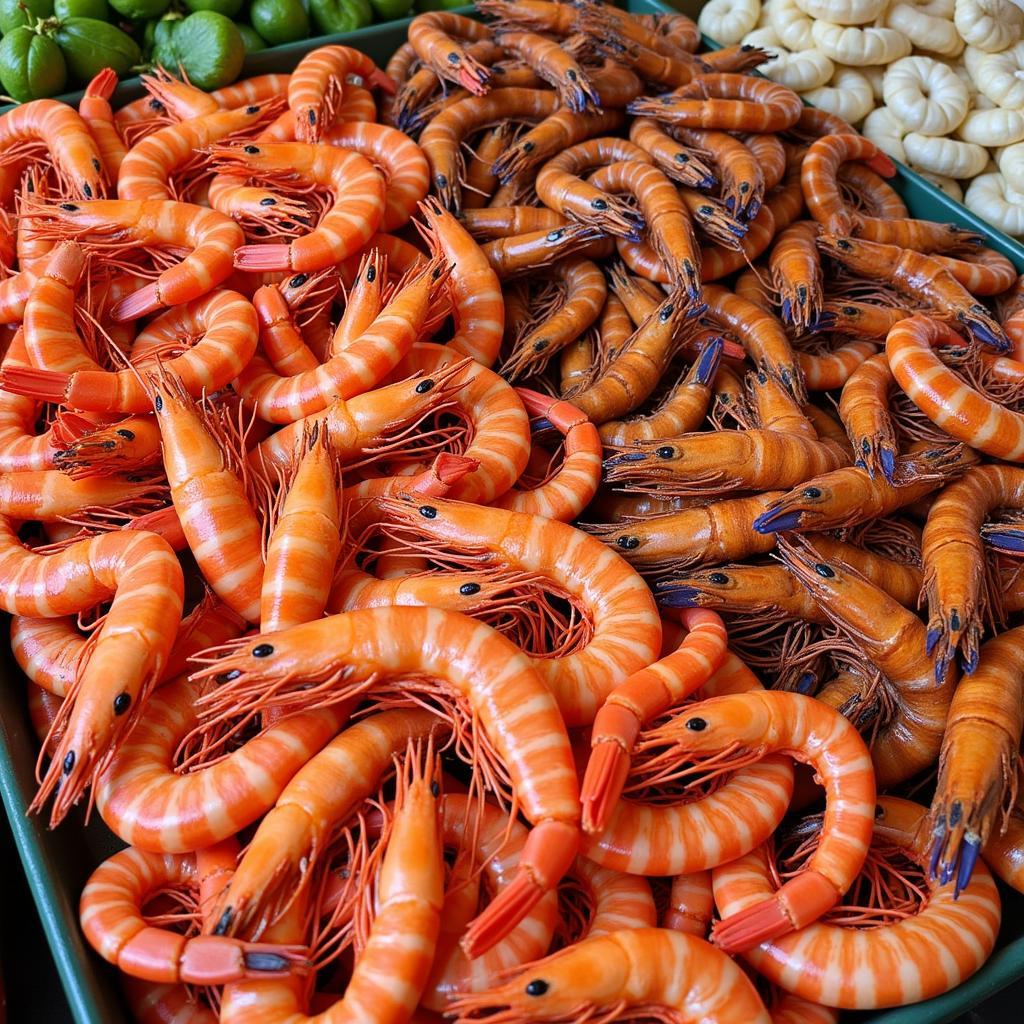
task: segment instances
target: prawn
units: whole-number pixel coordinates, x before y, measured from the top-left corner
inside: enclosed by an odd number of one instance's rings
[[[941,878],[942,885],[955,877],[955,896],[975,877],[976,861],[1002,814],[1004,823],[1017,791],[1017,761],[1021,733],[1024,728],[1024,689],[1016,669],[1024,647],[1024,629],[1018,627],[999,634],[981,647],[974,672],[962,680],[953,696],[939,759],[939,774],[929,816],[932,847],[929,869],[932,878]]]
[[[978,303],[943,265],[928,255],[891,245],[823,234],[816,240],[820,250],[859,275],[886,282],[915,301],[923,299],[941,313],[961,324],[975,341],[1003,353],[1010,347],[1004,333],[984,305]]]
[[[218,172],[253,177],[266,181],[283,181],[289,178],[329,188],[333,198],[332,206],[309,233],[288,244],[241,245],[234,253],[234,267],[249,271],[280,270],[311,272],[339,263],[364,247],[381,223],[385,205],[385,183],[379,171],[363,155],[328,146],[299,143],[261,143],[235,146],[214,146],[212,150]]]
[[[944,344],[964,348],[963,339],[947,325],[925,316],[916,315],[898,322],[886,338],[886,354],[892,374],[914,404],[934,423],[950,435],[991,456],[1017,462],[1024,461],[1024,417],[972,387],[940,360],[933,348]]]
[[[287,94],[288,105],[294,117],[296,137],[303,143],[315,143],[320,141],[323,132],[335,122],[338,108],[343,100],[343,83],[348,75],[356,75],[369,85],[378,86],[386,93],[395,94],[395,85],[387,75],[378,68],[368,56],[351,47],[338,45],[320,46],[305,55],[296,66],[288,81]]]
[[[972,673],[977,663],[979,642],[992,607],[991,592],[987,577],[985,553],[980,531],[989,512],[998,507],[1017,508],[1024,506],[1024,469],[999,465],[974,466],[940,492],[930,508],[922,537],[922,559],[925,570],[923,595],[928,606],[928,626],[927,653],[935,653],[937,666],[945,666],[959,649],[960,660],[965,672]]]
[[[771,982],[815,1003],[861,1010],[905,1004],[934,997],[961,983],[979,969],[993,949],[1000,921],[1000,901],[994,882],[983,866],[974,880],[959,893],[950,885],[930,883],[925,903],[916,914],[883,919],[881,926],[858,929],[855,924],[817,921],[796,935],[778,938],[746,953],[744,958]],[[872,836],[872,857],[879,858],[893,850],[919,867],[927,865],[927,854],[919,840],[926,809],[910,801],[884,795],[878,798]],[[714,901],[726,918],[770,896],[776,883],[763,847],[714,872]],[[882,965],[897,962],[913,969],[895,972]]]
[[[167,886],[198,887],[198,855],[154,854],[128,847],[104,861],[90,876],[80,897],[79,914],[85,938],[101,957],[131,977],[168,984],[216,985],[244,979],[287,976],[305,964],[302,948],[273,944],[246,943],[236,939],[208,936],[187,936],[149,923],[141,911],[148,898]]]
[[[870,756],[859,734],[845,718],[815,699],[785,691],[754,691],[716,697],[687,706],[680,714],[647,734],[644,744],[669,748],[663,757],[677,759],[682,755],[714,754],[741,749],[763,754],[780,752],[813,766],[826,792],[826,808],[818,848],[805,867],[774,894],[722,919],[711,932],[717,946],[727,953],[743,952],[808,926],[836,904],[861,869],[869,846],[875,805],[875,780]]]
[[[726,654],[726,630],[717,613],[692,610],[683,613],[682,622],[688,632],[678,649],[667,657],[635,673],[617,685],[606,698],[595,717],[591,741],[592,751],[581,788],[584,831],[598,834],[605,828],[612,809],[620,794],[628,771],[630,754],[641,727],[674,703],[702,686],[718,668]]]

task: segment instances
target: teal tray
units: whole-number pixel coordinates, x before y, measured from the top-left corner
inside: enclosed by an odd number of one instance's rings
[[[36,787],[34,776],[37,744],[26,709],[26,683],[11,655],[8,642],[0,645],[0,793],[50,948],[76,1024],[130,1024],[132,1019],[123,1002],[115,970],[94,954],[84,941],[78,923],[77,905],[80,892],[92,868],[122,845],[97,817],[85,828],[81,812],[75,811],[57,831],[50,832],[39,817],[28,818],[25,813]],[[999,947],[982,970],[966,983],[944,996],[923,1003],[876,1014],[846,1015],[860,1024],[947,1024],[1024,975],[1024,940],[1020,900],[1006,902]],[[243,75],[289,71],[306,52],[326,42],[342,41],[357,46],[381,65],[404,40],[408,20],[370,27],[351,34],[309,40],[264,51],[248,59]],[[987,244],[1007,255],[1024,273],[1024,247],[992,229],[907,169],[902,168],[894,184],[914,216],[962,224],[984,235]],[[658,13],[673,9],[657,0],[629,0],[619,5],[637,13]],[[125,102],[143,94],[137,78],[120,85]],[[687,0],[676,0],[676,8],[694,16],[701,4]],[[65,98],[75,103],[81,94]]]

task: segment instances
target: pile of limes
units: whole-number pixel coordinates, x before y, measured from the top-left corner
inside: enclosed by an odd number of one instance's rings
[[[122,77],[159,64],[173,72],[180,67],[194,85],[207,90],[223,87],[237,79],[247,53],[315,36],[348,32],[372,23],[408,16],[414,0],[0,0],[0,83],[7,98],[21,102],[58,94],[68,89],[84,87],[98,71],[110,66]],[[421,0],[416,6],[422,10],[457,6],[466,0]]]

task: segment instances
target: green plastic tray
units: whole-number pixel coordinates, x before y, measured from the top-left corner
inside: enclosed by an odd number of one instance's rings
[[[97,817],[87,828],[82,826],[82,814],[76,810],[56,832],[48,831],[39,817],[27,818],[25,812],[35,790],[34,772],[37,744],[26,710],[25,683],[5,641],[0,648],[0,790],[30,887],[76,1024],[130,1024],[131,1019],[122,1000],[114,969],[97,957],[85,943],[78,924],[77,903],[83,885],[94,866],[122,845]],[[860,1024],[946,1024],[1024,975],[1024,939],[1020,900],[1006,900],[999,948],[981,971],[954,991],[928,1002],[881,1013],[846,1015]],[[408,21],[398,21],[343,35],[309,40],[257,53],[247,60],[244,75],[289,71],[304,53],[330,40],[358,46],[381,65],[404,40]],[[1024,271],[1024,247],[997,232],[903,167],[894,184],[915,216],[959,223],[974,229]],[[629,0],[621,6],[638,13],[656,13],[673,9],[657,0]],[[129,80],[120,87],[126,100],[142,95],[138,80]],[[701,3],[676,0],[676,8],[694,16]]]

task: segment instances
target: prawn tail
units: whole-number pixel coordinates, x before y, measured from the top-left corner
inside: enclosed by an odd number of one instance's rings
[[[273,271],[285,271],[294,269],[291,265],[291,246],[287,244],[257,244],[240,246],[234,252],[234,265],[236,269],[252,272]]]
[[[604,831],[621,794],[630,766],[630,759],[628,751],[618,736],[602,736],[593,745],[581,788],[580,799],[583,810],[581,827],[589,834],[599,834]],[[638,732],[639,721],[624,709],[616,708],[617,718],[628,718],[623,724],[634,733]],[[602,709],[602,713],[612,707],[606,704]]]
[[[159,309],[164,305],[159,295],[159,290],[157,282],[153,282],[127,296],[115,305],[111,312],[111,316],[115,321],[122,322],[136,320]]]
[[[60,403],[65,400],[71,379],[70,374],[33,367],[10,366],[0,371],[0,389],[10,393],[29,397],[37,401]]]
[[[545,819],[531,829],[513,880],[469,925],[460,945],[471,960],[487,951],[509,934],[543,897],[548,892],[554,889],[570,867],[578,851],[580,834],[576,824]]]
[[[745,952],[761,944],[787,935],[818,919],[836,904],[839,895],[830,880],[814,869],[805,869],[787,882],[770,898],[749,907],[718,922],[712,931],[712,943],[724,952],[731,955]]]

